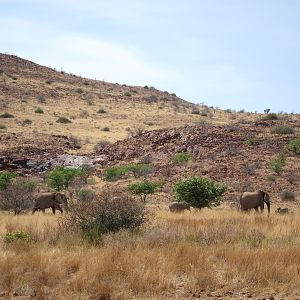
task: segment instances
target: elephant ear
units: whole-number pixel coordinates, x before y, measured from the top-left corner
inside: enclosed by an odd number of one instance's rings
[[[55,202],[59,203],[60,205],[62,202],[62,198],[63,200],[62,194],[60,192],[56,192],[55,195]]]

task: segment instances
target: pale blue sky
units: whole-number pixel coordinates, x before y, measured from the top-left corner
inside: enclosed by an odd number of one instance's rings
[[[0,52],[14,54],[41,64],[83,76],[108,81],[136,85],[147,85],[172,92],[189,101],[222,108],[243,109],[262,112],[267,107],[273,111],[300,112],[300,0],[294,0],[128,0],[111,0],[103,1],[87,0],[83,1],[61,0],[0,0]]]

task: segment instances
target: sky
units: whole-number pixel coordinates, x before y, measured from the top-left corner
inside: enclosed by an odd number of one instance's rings
[[[105,0],[80,0],[0,0],[0,52],[16,55],[43,65],[90,78],[128,85],[152,86],[163,91],[169,91],[188,101],[226,109],[253,111],[263,112],[267,108],[274,112],[300,113],[300,0],[294,0]]]

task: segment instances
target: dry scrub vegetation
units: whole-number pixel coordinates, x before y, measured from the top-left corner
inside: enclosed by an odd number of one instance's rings
[[[277,215],[244,214],[229,210],[208,210],[182,214],[172,214],[162,211],[154,215],[151,224],[136,232],[125,231],[105,235],[101,244],[96,247],[89,244],[77,235],[62,234],[58,226],[57,217],[50,215],[23,215],[17,216],[1,215],[0,224],[1,235],[8,231],[21,230],[28,232],[34,240],[30,241],[17,241],[7,244],[1,238],[0,249],[0,292],[27,296],[34,295],[41,299],[146,299],[181,299],[197,297],[203,299],[220,296],[224,299],[245,299],[242,297],[268,297],[274,295],[287,299],[296,299],[300,292],[300,220],[299,213],[285,216]]]

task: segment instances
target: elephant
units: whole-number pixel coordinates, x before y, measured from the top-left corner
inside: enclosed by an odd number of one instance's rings
[[[240,197],[240,201],[241,209],[242,211],[246,211],[254,208],[258,213],[258,211],[259,206],[262,213],[264,209],[264,203],[266,203],[268,209],[268,213],[270,213],[270,198],[269,194],[265,192],[260,190],[261,191],[249,192],[244,192]]]
[[[279,207],[278,209],[277,207],[277,213],[280,214],[288,214],[289,212],[288,208],[283,208]]]
[[[67,202],[67,198],[63,193],[59,192],[50,192],[46,193],[39,193],[35,199],[34,206],[32,212],[33,215],[37,210],[42,210],[43,213],[45,213],[45,209],[50,208],[52,208],[52,211],[54,215],[56,209],[63,213],[63,209],[61,208],[61,204],[65,204],[64,205],[67,211],[68,206]]]
[[[172,204],[171,202],[169,206],[170,212],[172,212],[176,213],[183,212],[185,210],[190,210],[190,206],[191,207],[188,203],[184,202],[172,202]]]

